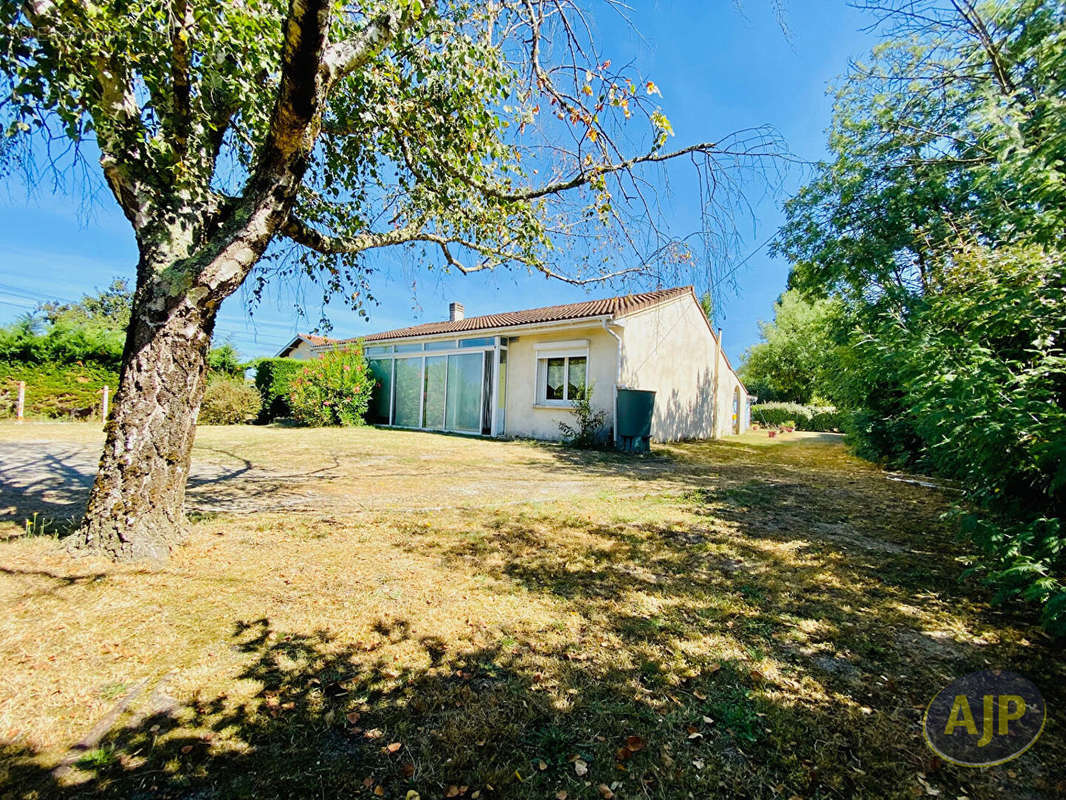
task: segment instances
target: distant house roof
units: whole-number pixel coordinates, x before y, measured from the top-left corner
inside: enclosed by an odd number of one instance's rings
[[[686,294],[695,296],[691,285],[649,292],[618,296],[610,298],[471,317],[458,320],[427,323],[378,333],[358,338],[368,342],[453,333],[462,333],[541,323],[547,323],[605,316],[618,317],[638,311]]]
[[[336,343],[342,340],[308,334],[298,333],[290,342],[281,349],[275,357],[282,358],[286,357],[302,342],[306,342],[313,346],[318,346]]]

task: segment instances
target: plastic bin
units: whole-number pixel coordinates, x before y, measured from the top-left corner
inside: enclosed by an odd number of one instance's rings
[[[654,409],[655,391],[630,389],[618,389],[616,401],[616,423],[618,434],[618,448],[624,452],[635,453],[644,453],[650,450],[650,432]]]

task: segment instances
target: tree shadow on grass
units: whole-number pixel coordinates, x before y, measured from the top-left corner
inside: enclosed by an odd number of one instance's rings
[[[1022,617],[1001,616],[993,622],[982,591],[960,585],[948,528],[899,499],[876,499],[844,477],[816,488],[783,480],[694,492],[677,502],[691,507],[686,524],[639,521],[608,524],[596,516],[501,512],[484,521],[478,536],[452,537],[413,523],[409,529],[411,549],[439,553],[445,563],[459,562],[503,585],[554,598],[592,624],[589,639],[600,637],[624,654],[610,680],[639,689],[633,698],[667,697],[690,720],[683,728],[710,746],[691,759],[734,784],[731,794],[772,797],[784,785],[784,796],[894,797],[924,790],[915,775],[953,797],[1050,796],[1063,789],[1055,766],[1066,752],[1061,735],[1049,734],[1039,750],[1009,769],[974,771],[943,764],[926,749],[921,736],[921,714],[927,701],[953,678],[988,667],[1022,671],[1039,684],[1055,717],[1066,722],[1062,647],[1030,640],[1040,634]]]

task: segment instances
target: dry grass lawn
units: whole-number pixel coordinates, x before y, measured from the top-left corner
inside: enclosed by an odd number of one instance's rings
[[[191,541],[167,565],[121,565],[66,558],[50,535],[26,535],[25,519],[38,515],[31,532],[60,530],[84,495],[100,433],[87,425],[0,426],[0,658],[0,795],[14,797],[349,798],[650,798],[1051,797],[1064,795],[1066,668],[1061,647],[1044,638],[1026,609],[991,607],[981,588],[961,581],[960,549],[939,517],[948,502],[937,490],[896,480],[849,456],[835,437],[795,435],[772,441],[757,435],[659,448],[650,458],[577,453],[553,446],[365,429],[202,428],[189,503],[194,509]],[[992,666],[1028,674],[1044,693],[1051,715],[1043,738],[1020,759],[995,769],[971,770],[940,763],[922,743],[919,720],[927,700],[956,676]]]

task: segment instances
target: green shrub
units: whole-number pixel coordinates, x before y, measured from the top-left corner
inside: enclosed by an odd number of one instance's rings
[[[301,372],[292,382],[289,398],[292,414],[302,424],[316,426],[345,425],[363,425],[376,380],[366,364],[361,343],[351,347],[326,352],[321,357],[306,362]]]
[[[247,422],[256,418],[259,413],[262,403],[261,395],[254,386],[242,380],[213,375],[209,377],[198,419],[201,424],[235,424]]]
[[[89,419],[100,414],[101,390],[106,384],[114,394],[118,384],[118,372],[94,363],[66,365],[58,364],[8,363],[0,361],[0,417],[13,417],[16,413],[19,380],[25,382],[25,415],[31,417]]]
[[[240,359],[238,351],[230,344],[226,343],[209,351],[208,358],[208,366],[211,372],[234,378],[242,378],[246,366]]]
[[[751,409],[751,421],[768,427],[794,427],[798,430],[828,432],[845,430],[847,414],[830,406],[809,406],[792,403],[775,403],[754,404]]]
[[[124,332],[90,325],[78,325],[62,322],[49,326],[46,332],[40,333],[33,322],[28,320],[0,329],[0,362],[63,365],[92,363],[116,372],[120,369],[125,336]]]
[[[590,384],[580,390],[577,398],[571,410],[575,417],[576,424],[572,426],[564,421],[557,424],[565,444],[578,448],[589,449],[603,445],[605,440],[604,424],[606,419],[606,411],[602,409],[596,409],[591,405],[592,385]]]
[[[293,416],[289,400],[293,380],[302,372],[307,362],[302,360],[287,358],[263,358],[254,363],[256,371],[255,385],[262,397],[262,409],[259,416],[259,422],[268,422],[278,418]]]

